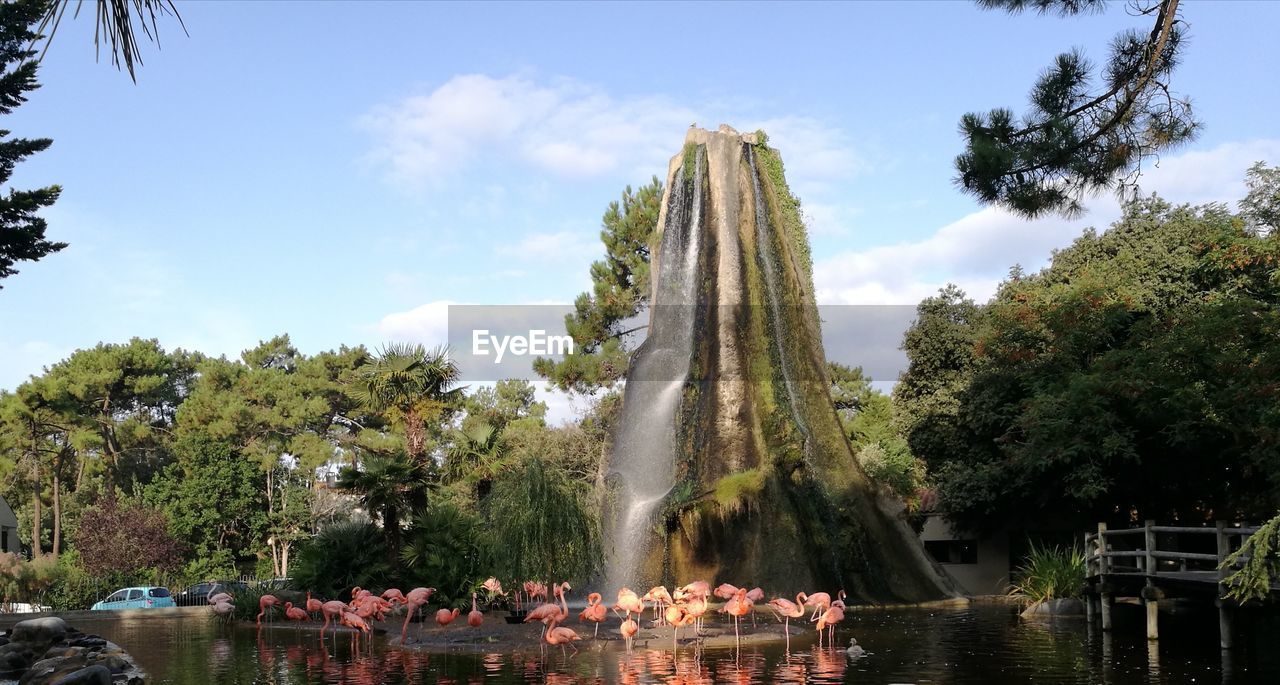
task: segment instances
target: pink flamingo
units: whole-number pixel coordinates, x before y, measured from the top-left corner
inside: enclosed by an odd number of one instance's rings
[[[797,594],[796,603],[783,598],[774,598],[768,602],[769,606],[774,610],[775,614],[783,618],[784,622],[784,632],[786,635],[786,645],[789,652],[789,619],[803,617],[806,611],[803,605],[803,593]]]
[[[678,636],[680,628],[695,623],[697,619],[687,611],[685,607],[676,604],[672,604],[666,608],[665,615],[666,622],[673,627],[673,651],[678,651]]]
[[[810,619],[811,621],[816,619],[820,612],[824,611],[831,605],[831,598],[829,594],[825,592],[820,592],[809,595],[803,593],[798,594],[798,598],[803,598],[802,602],[804,606],[814,607],[814,611]]]
[[[256,618],[256,623],[260,626],[262,618],[269,608],[273,607],[280,604],[281,600],[273,595],[265,594],[260,597],[259,602],[260,610]]]
[[[595,629],[593,635],[593,639],[598,638],[598,633],[599,625],[607,619],[606,608],[602,603],[602,596],[598,592],[593,592],[588,595],[587,599],[588,605],[580,614],[580,620],[595,623]]]
[[[764,591],[761,588],[757,587],[748,591],[746,597],[751,600],[755,604],[764,601],[765,597]],[[753,626],[756,626],[756,618],[754,610],[751,615]]]
[[[393,588],[389,588],[382,593],[381,597],[388,602],[392,602],[401,604],[405,604],[407,600],[399,589]]]
[[[410,591],[406,597],[406,606],[407,604],[406,616],[402,628],[401,644],[405,643],[408,623],[421,607],[427,603],[436,590],[432,588],[417,587]]]
[[[212,609],[213,613],[224,620],[229,620],[232,615],[233,615],[235,608],[233,604],[229,602],[218,602],[212,605]]]
[[[708,593],[702,593],[695,596],[693,600],[687,605],[686,610],[688,614],[694,617],[695,621],[695,633],[701,635],[701,628],[703,617],[709,608],[708,599]],[[699,599],[701,603],[698,603]]]
[[[295,608],[291,602],[285,602],[285,616],[287,620],[298,622],[307,620],[309,618],[307,613],[304,609],[296,607]]]
[[[628,616],[620,625],[619,630],[624,639],[627,649],[631,650],[633,640],[639,629],[638,624],[633,620]]]
[[[555,597],[559,599],[564,606],[552,602],[541,605],[529,612],[523,622],[541,621],[545,626],[540,636],[544,635],[550,624],[565,621],[568,617],[567,602],[564,595],[565,591],[571,589],[569,583],[565,582],[558,585],[552,585]]]
[[[721,612],[728,613],[734,617],[735,629],[735,642],[740,648],[739,618],[752,611],[752,606],[753,602],[747,598],[747,590],[743,589],[739,589],[735,595],[721,608]]]
[[[647,602],[652,602],[654,606],[654,612],[655,622],[660,625],[663,619],[661,612],[665,604],[672,604],[672,597],[664,586],[658,586],[653,588],[642,596],[641,600]]]
[[[322,602],[317,599],[313,599],[310,592],[308,592],[305,607],[308,614],[314,615],[320,613],[322,610]]]
[[[820,646],[822,641],[821,637],[824,627],[829,630],[828,644],[834,648],[834,630],[836,625],[844,620],[844,603],[840,598],[831,603],[830,607],[817,619],[817,626],[820,636]]]
[[[547,644],[552,645],[560,645],[562,649],[562,656],[567,657],[564,650],[564,645],[568,644],[574,648],[575,656],[578,650],[573,643],[581,638],[571,629],[558,626],[559,621],[553,621],[545,632],[544,638]]]
[[[347,604],[338,600],[331,600],[322,604],[321,610],[324,620],[320,634],[322,639],[326,629],[330,624],[332,618],[335,623],[340,623],[343,616],[347,609]]]
[[[436,613],[435,620],[440,627],[446,627],[455,619],[460,615],[460,610],[456,607],[450,611],[449,609],[441,608]]]
[[[627,619],[631,613],[635,613],[639,617],[643,612],[645,608],[644,603],[636,593],[628,588],[624,587],[618,591],[618,601],[614,608],[615,611],[619,609],[627,613]]]
[[[470,627],[479,628],[483,624],[484,618],[484,613],[478,610],[476,600],[476,593],[473,592],[472,602],[472,606],[467,618],[467,622]]]

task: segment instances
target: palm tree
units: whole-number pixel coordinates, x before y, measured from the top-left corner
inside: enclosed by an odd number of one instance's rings
[[[448,451],[443,474],[445,482],[470,481],[475,485],[477,499],[482,500],[489,494],[493,480],[504,467],[504,460],[508,451],[501,431],[486,423],[479,422],[469,426],[465,425],[457,432],[456,438]]]
[[[408,460],[382,455],[373,455],[363,460],[363,468],[344,467],[339,474],[338,487],[357,493],[362,507],[373,516],[380,518],[386,540],[388,556],[394,568],[400,556],[402,515],[414,509],[415,494],[426,490],[425,474]]]
[[[157,18],[171,14],[185,34],[185,26],[178,12],[174,0],[95,0],[95,47],[100,49],[104,40],[108,45],[113,65],[118,67],[123,63],[131,78],[136,82],[135,64],[142,65],[142,59],[137,30],[138,26],[149,41],[159,43],[159,31]],[[45,12],[37,31],[44,35],[46,52],[72,0],[48,0]],[[76,0],[73,18],[78,15],[84,0]]]
[[[355,380],[349,394],[372,411],[386,413],[391,421],[401,425],[405,434],[408,454],[413,464],[426,471],[428,466],[426,419],[441,415],[461,397],[462,387],[454,388],[461,374],[445,348],[438,347],[428,351],[421,345],[390,344],[355,370]]]

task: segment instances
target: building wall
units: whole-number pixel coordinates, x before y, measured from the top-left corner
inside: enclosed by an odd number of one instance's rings
[[[953,578],[965,593],[972,595],[1006,594],[1009,583],[1010,559],[1009,536],[1007,531],[1002,531],[985,538],[956,534],[941,515],[928,515],[921,536],[922,542],[939,563]]]
[[[17,532],[18,522],[14,513],[6,501],[0,496],[0,552],[17,552],[21,548]]]

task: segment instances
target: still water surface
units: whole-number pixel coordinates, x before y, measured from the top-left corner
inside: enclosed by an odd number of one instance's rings
[[[322,644],[316,635],[281,626],[257,631],[252,625],[229,627],[190,617],[80,621],[81,630],[99,633],[125,647],[152,676],[151,683],[249,685],[476,683],[919,683],[1006,685],[1024,683],[1130,685],[1280,683],[1280,651],[1274,622],[1254,624],[1224,663],[1216,642],[1215,614],[1162,619],[1162,640],[1151,646],[1143,638],[1137,615],[1119,618],[1114,636],[1106,636],[1076,619],[1041,625],[1022,621],[1006,607],[977,606],[964,609],[853,612],[836,635],[840,646],[854,635],[871,654],[857,661],[848,659],[842,650],[818,650],[810,636],[792,640],[790,655],[782,645],[700,650],[684,646],[673,660],[671,652],[638,647],[628,655],[617,642],[593,645],[587,638],[576,656],[562,657],[558,649],[513,653],[411,653],[388,648],[376,639],[371,649],[353,650],[346,634]]]

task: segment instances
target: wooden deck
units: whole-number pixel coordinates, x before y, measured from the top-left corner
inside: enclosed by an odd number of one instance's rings
[[[1219,609],[1220,645],[1223,649],[1231,648],[1235,603],[1227,597],[1226,579],[1236,569],[1225,565],[1226,560],[1257,527],[1235,526],[1219,521],[1213,526],[1162,526],[1147,520],[1141,528],[1108,530],[1105,523],[1098,524],[1098,532],[1085,535],[1087,604],[1090,620],[1100,616],[1103,630],[1112,630],[1111,609],[1117,597],[1139,597],[1147,607],[1147,638],[1158,640],[1158,601],[1167,597],[1181,597],[1212,601]]]

